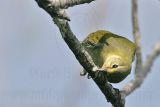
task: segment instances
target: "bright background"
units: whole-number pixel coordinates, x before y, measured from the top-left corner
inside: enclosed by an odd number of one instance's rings
[[[34,0],[1,0],[0,7],[0,107],[98,107],[112,107],[106,100],[93,81],[84,77],[80,77],[79,74],[81,67],[72,53],[62,39],[57,27],[52,21],[51,17],[43,10],[39,8]],[[132,34],[131,15],[131,0],[97,0],[97,1],[87,5],[83,5],[70,8],[67,12],[71,19],[70,25],[73,31],[81,41],[91,32],[101,29],[106,29],[133,40]],[[142,36],[143,59],[145,60],[148,53],[150,53],[153,46],[156,42],[160,41],[160,0],[139,0],[139,16],[140,28]],[[160,87],[160,77],[159,79],[160,71],[160,57],[155,60],[152,71],[146,79],[143,85],[126,99],[126,107],[156,107],[159,105]],[[133,78],[133,73],[123,82],[113,86],[120,88],[127,82]]]

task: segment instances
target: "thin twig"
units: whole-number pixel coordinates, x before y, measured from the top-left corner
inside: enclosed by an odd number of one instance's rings
[[[146,59],[147,59],[144,64],[141,71],[141,77],[137,78],[136,77],[133,81],[132,79],[127,85],[126,84],[122,91],[126,96],[130,94],[136,89],[141,86],[148,73],[151,71],[151,66],[152,68],[153,63],[157,56],[158,57],[160,54],[160,43],[157,43],[154,47],[153,49]]]
[[[143,69],[144,77],[148,76],[147,75],[151,70],[151,68],[155,59],[160,55],[160,42],[159,42],[156,44],[155,45],[153,49],[149,55],[148,55],[146,59],[147,59],[144,64],[143,67]]]
[[[151,70],[150,70],[153,63],[155,59],[160,53],[160,43],[155,45],[155,46],[152,52],[149,54],[147,59],[143,65],[142,58],[141,46],[140,39],[140,33],[138,21],[138,9],[137,0],[132,0],[132,17],[133,33],[134,39],[137,46],[136,56],[136,60],[135,75],[134,79],[132,80],[124,86],[122,90],[122,94],[126,96],[130,94],[136,89],[141,86],[144,80],[147,75]]]
[[[137,0],[132,0],[132,4],[131,2],[132,6],[132,25],[134,41],[135,41],[137,47],[136,50],[136,63],[135,72],[135,76],[133,80],[132,80],[124,86],[123,91],[124,92],[126,96],[130,94],[135,88],[133,87],[139,87],[138,81],[139,82],[143,74],[142,73],[142,55],[141,51],[140,34],[139,26],[138,17],[138,7]]]
[[[67,8],[82,4],[89,3],[95,0],[36,0],[35,1],[40,3],[38,5],[41,7],[45,7],[43,8],[47,9],[48,13],[50,11],[51,14],[52,12],[52,16],[57,17],[62,19],[66,19],[66,20],[70,21],[70,19],[65,12],[65,8],[66,10]]]
[[[139,27],[138,14],[138,5],[137,0],[132,0],[132,19],[133,33],[134,40],[136,44],[137,48],[136,49],[136,59],[137,57],[136,63],[135,74],[136,76],[141,69],[142,65],[142,59],[141,44],[141,39]]]

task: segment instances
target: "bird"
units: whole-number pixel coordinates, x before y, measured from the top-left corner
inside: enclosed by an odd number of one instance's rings
[[[91,33],[83,40],[81,44],[91,57],[96,66],[105,72],[108,82],[113,83],[118,83],[122,81],[131,73],[132,63],[133,62],[135,58],[136,48],[136,44],[131,41],[128,39],[122,36],[120,36],[109,31],[105,30],[98,30],[95,32]],[[86,74],[86,70],[84,68],[83,72],[79,73],[81,74],[81,76]]]

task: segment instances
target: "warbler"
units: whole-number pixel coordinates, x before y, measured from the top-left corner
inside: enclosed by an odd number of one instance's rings
[[[107,80],[111,83],[118,83],[125,79],[130,73],[130,71],[131,73],[132,63],[134,60],[136,49],[136,44],[126,38],[113,33],[105,30],[99,30],[90,34],[83,40],[82,45],[84,48],[89,54],[94,62],[99,68],[104,70],[106,72],[107,76]],[[86,74],[86,73],[85,69],[81,74]]]

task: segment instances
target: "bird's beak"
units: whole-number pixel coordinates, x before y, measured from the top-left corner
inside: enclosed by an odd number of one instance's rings
[[[108,70],[113,68],[112,67],[104,65],[103,64],[102,69]]]
[[[112,69],[112,67],[106,67],[107,71],[109,69]]]
[[[101,70],[102,69],[104,69],[105,72],[111,73],[113,71],[111,69],[113,68],[109,67],[102,66]]]

